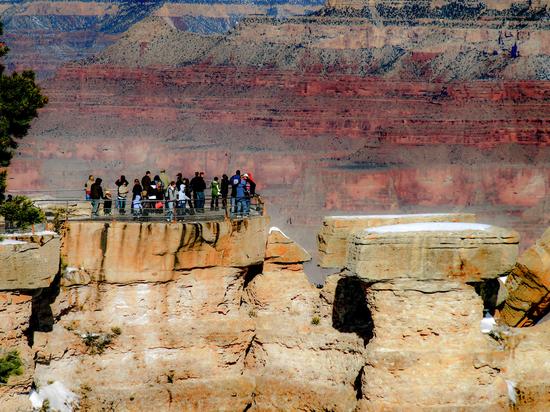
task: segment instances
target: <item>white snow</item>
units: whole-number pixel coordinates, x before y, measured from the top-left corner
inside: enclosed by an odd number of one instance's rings
[[[439,231],[483,231],[487,230],[491,227],[490,225],[474,223],[450,222],[424,222],[420,223],[399,224],[369,228],[364,231],[367,233],[397,233],[416,232]]]
[[[5,239],[1,241],[0,240],[0,245],[12,245],[23,244],[27,243],[27,242],[15,240],[13,239]]]
[[[40,388],[38,391],[32,390],[30,394],[30,399],[33,409],[38,409],[42,408],[44,401],[48,400],[49,406],[49,410],[54,410],[60,412],[71,412],[79,406],[79,397],[68,389],[60,381],[56,381],[51,384]]]
[[[491,332],[496,324],[496,323],[495,319],[490,315],[488,314],[481,320],[480,325],[481,332],[487,334]]]
[[[498,280],[504,285],[505,285],[507,280],[508,276],[501,276],[503,277],[499,277]]]
[[[515,381],[507,380],[506,381],[509,399],[512,404],[516,404],[517,400],[516,389],[516,383]]]
[[[71,267],[69,266],[65,268],[65,272],[68,274],[74,272],[76,272],[80,269],[76,267]]]
[[[451,216],[456,213],[426,213],[424,214],[402,214],[388,215],[384,214],[372,215],[341,215],[327,216],[327,218],[338,219],[347,219],[351,220],[358,219],[367,219],[388,218],[392,218],[394,219],[410,217],[434,217]]]
[[[33,234],[32,232],[19,233],[7,234],[4,236],[9,237],[30,236],[35,235],[41,236],[42,235],[56,235],[57,233],[53,231],[49,231],[46,230],[42,231],[37,231]]]
[[[271,227],[269,230],[269,234],[271,234],[273,232],[277,232],[281,233],[281,235],[288,239],[288,237],[282,230],[277,227]]]

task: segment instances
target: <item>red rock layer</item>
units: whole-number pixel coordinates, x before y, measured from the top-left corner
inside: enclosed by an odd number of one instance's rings
[[[173,175],[180,170],[188,175],[201,168],[211,177],[238,168],[254,172],[261,192],[267,195],[277,224],[290,223],[318,227],[321,216],[337,211],[350,212],[461,210],[478,212],[485,221],[509,224],[533,240],[549,221],[548,198],[550,183],[550,104],[550,81],[520,81],[440,83],[392,81],[348,75],[329,75],[197,65],[171,69],[133,69],[97,65],[86,67],[74,66],[66,67],[44,87],[50,99],[14,161],[10,173],[10,189],[81,187],[89,172],[102,176],[109,184],[119,174],[140,178],[144,170],[167,167]],[[314,243],[303,236],[293,232],[293,236],[306,245]]]

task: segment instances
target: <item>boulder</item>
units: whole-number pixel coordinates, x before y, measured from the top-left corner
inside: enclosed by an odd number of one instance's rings
[[[476,218],[474,214],[462,213],[440,213],[438,214],[414,214],[392,215],[370,215],[348,216],[333,216],[327,217],[323,220],[323,224],[318,234],[318,246],[320,258],[319,265],[325,268],[343,268],[347,260],[347,243],[349,238],[354,234],[362,230],[373,227],[399,224],[423,222],[475,222]]]
[[[364,230],[356,234],[350,241],[347,266],[350,272],[359,277],[368,281],[380,281],[397,279],[456,280],[464,283],[496,278],[508,272],[513,268],[518,252],[519,235],[514,231],[486,225],[471,223],[438,222],[434,223],[417,223],[377,227]]]
[[[6,239],[0,242],[0,290],[35,289],[49,286],[55,276],[59,271],[60,253],[60,237],[52,231],[34,234],[9,235]]]
[[[524,327],[533,325],[549,311],[550,307],[550,229],[547,229],[539,240],[519,257],[517,263],[508,277],[506,283],[508,295],[503,307],[499,314],[500,321],[510,326]]]
[[[294,264],[298,265],[310,260],[311,260],[310,254],[302,247],[283,233],[280,229],[273,227],[269,230],[265,258],[265,264],[271,264],[290,265]]]

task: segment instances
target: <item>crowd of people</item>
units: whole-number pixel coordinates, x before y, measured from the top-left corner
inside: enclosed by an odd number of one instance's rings
[[[181,172],[177,174],[175,180],[171,180],[164,169],[159,174],[152,177],[151,172],[147,171],[141,179],[134,179],[132,189],[124,174],[115,181],[116,190],[115,207],[120,215],[125,215],[128,202],[134,219],[155,214],[162,214],[168,222],[187,214],[204,213],[205,207],[207,184],[203,172],[195,172],[193,179],[184,178]],[[210,210],[219,210],[221,200],[221,207],[226,211],[229,205],[231,216],[249,216],[251,198],[256,197],[256,184],[250,172],[242,174],[238,169],[230,179],[225,173],[220,179],[216,175],[210,182]],[[103,213],[108,216],[112,214],[113,204],[113,194],[107,189],[104,193],[101,178],[90,175],[84,186],[87,200],[91,200],[92,210],[92,217],[99,216],[100,204],[103,204]]]

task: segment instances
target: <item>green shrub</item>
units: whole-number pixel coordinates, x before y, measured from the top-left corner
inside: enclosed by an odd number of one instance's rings
[[[43,222],[45,218],[44,212],[39,207],[35,206],[31,200],[24,196],[15,196],[13,200],[4,202],[0,207],[0,215],[4,216],[6,222],[11,222],[19,228],[24,229],[31,225]]]
[[[319,325],[320,321],[320,317],[316,315],[312,317],[311,324],[314,325]]]
[[[7,383],[10,376],[13,375],[21,375],[23,372],[23,365],[18,352],[19,351],[13,350],[8,352],[3,356],[0,357],[0,383],[5,384]]]

